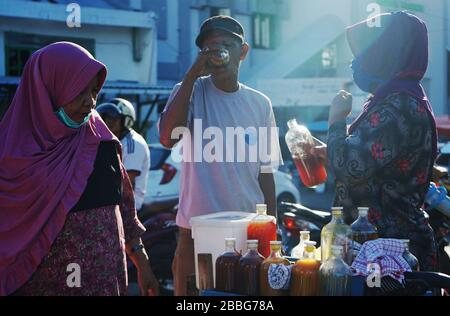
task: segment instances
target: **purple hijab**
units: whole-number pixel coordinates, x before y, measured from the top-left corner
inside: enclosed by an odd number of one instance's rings
[[[434,159],[437,154],[437,141],[436,124],[432,108],[427,96],[420,82],[423,78],[426,72],[428,64],[428,32],[425,23],[417,17],[405,12],[378,15],[381,22],[381,27],[369,27],[366,21],[361,22],[347,29],[347,35],[348,41],[355,58],[360,58],[361,69],[365,72],[368,78],[372,77],[386,81],[386,84],[377,87],[372,98],[365,104],[363,112],[350,126],[349,132],[352,133],[362,119],[364,119],[370,109],[388,95],[395,92],[407,93],[417,99],[427,110],[432,118],[433,132]]]
[[[53,111],[75,99],[95,76],[99,74],[101,89],[106,77],[106,67],[98,61],[85,49],[75,44],[66,41],[49,45],[35,52],[26,64],[20,84],[10,107],[0,125],[0,295],[9,295],[21,287],[34,273],[64,225],[67,214],[80,198],[93,168],[98,146],[101,141],[116,140],[95,110],[88,123],[77,129],[70,129],[59,121]]]

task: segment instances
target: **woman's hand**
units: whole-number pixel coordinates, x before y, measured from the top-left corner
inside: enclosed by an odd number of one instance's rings
[[[345,120],[351,112],[352,108],[352,96],[348,91],[341,90],[335,97],[332,102],[330,109],[329,116],[329,126],[332,126],[336,122],[341,121],[345,121]]]
[[[156,278],[150,268],[148,262],[147,263],[146,267],[142,267],[138,268],[138,283],[141,291],[141,295],[144,296],[155,296],[159,295],[159,284]]]
[[[137,270],[138,278],[138,282],[141,292],[141,296],[154,296],[159,295],[159,284],[151,269],[148,256],[143,246],[141,238],[137,238],[132,240],[126,244],[126,251]],[[140,245],[137,250],[133,250],[133,248]]]
[[[326,145],[322,145],[318,146],[312,147],[310,153],[317,158],[324,164],[326,165],[328,164],[327,149]]]

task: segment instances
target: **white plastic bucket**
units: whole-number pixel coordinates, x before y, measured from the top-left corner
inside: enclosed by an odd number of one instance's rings
[[[197,289],[199,286],[198,253],[203,254],[210,253],[212,256],[213,274],[215,287],[215,264],[216,260],[225,250],[225,238],[236,238],[236,250],[244,255],[247,249],[246,245],[247,235],[247,226],[255,214],[247,212],[219,212],[215,213],[191,218],[190,222],[192,229],[192,236],[194,240],[195,261],[196,281]]]

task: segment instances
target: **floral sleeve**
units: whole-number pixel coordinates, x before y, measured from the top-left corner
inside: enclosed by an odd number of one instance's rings
[[[378,106],[369,112],[366,116],[359,124],[354,133],[349,135],[347,132],[345,121],[337,122],[331,126],[329,131],[327,149],[330,166],[335,176],[337,181],[343,182],[349,185],[354,185],[367,182],[372,177],[382,168],[393,162],[400,153],[402,144],[408,131],[407,122],[404,115],[400,112],[399,99],[386,98]]]
[[[137,216],[135,205],[134,195],[132,186],[130,180],[126,171],[121,161],[120,162],[122,174],[123,187],[122,200],[120,205],[120,209],[122,217],[124,229],[125,237],[125,242],[127,243],[133,239],[140,237],[146,230],[145,228],[139,220]]]

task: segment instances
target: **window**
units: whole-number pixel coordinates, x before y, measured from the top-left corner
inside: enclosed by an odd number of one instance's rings
[[[216,16],[220,15],[231,16],[231,10],[228,8],[211,7],[210,10],[210,17]]]
[[[95,57],[95,44],[94,40],[89,39],[47,36],[34,34],[30,34],[10,32],[5,32],[5,54],[6,76],[18,77],[21,76],[25,65],[27,61],[33,52],[51,43],[62,41],[70,41],[82,46],[92,53]]]
[[[27,61],[30,56],[35,50],[34,48],[30,47],[21,47],[7,46],[5,52],[6,56],[6,76],[10,76],[17,77],[21,75],[25,65]]]
[[[274,29],[275,25],[274,22],[274,16],[267,14],[255,14],[253,17],[253,45],[255,48],[266,49],[270,49],[274,48]]]

